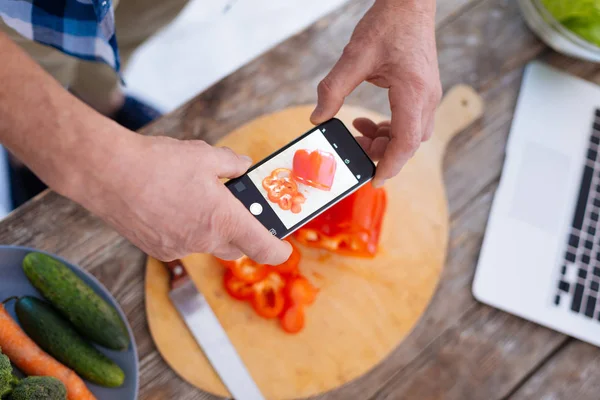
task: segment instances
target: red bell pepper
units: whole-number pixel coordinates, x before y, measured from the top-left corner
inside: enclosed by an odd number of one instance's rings
[[[279,317],[280,324],[284,330],[289,333],[297,333],[304,327],[305,319],[305,308],[312,304],[316,299],[319,290],[313,286],[306,278],[302,276],[289,279],[286,285],[284,291],[286,305]]]
[[[301,206],[305,201],[304,196],[298,191],[298,187],[292,176],[292,171],[284,168],[279,168],[274,170],[271,174],[263,179],[262,184],[263,188],[267,191],[267,196],[270,201],[279,205],[282,210],[290,210],[294,213],[298,213],[301,212]]]
[[[318,291],[304,276],[300,276],[295,278],[291,279],[285,288],[285,294],[287,299],[290,304],[299,305],[311,305],[316,299]]]
[[[237,278],[229,268],[224,275],[224,286],[228,294],[234,298],[241,301],[250,300],[253,296],[254,292],[252,283],[249,283]]]
[[[245,256],[232,262],[216,258],[226,269],[223,279],[223,283],[226,291],[233,298],[242,301],[248,301],[259,316],[268,319],[278,318],[283,330],[289,333],[297,333],[303,328],[305,319],[305,309],[315,301],[318,291],[307,279],[300,274],[298,267],[301,258],[301,254],[296,246],[291,241],[286,239],[292,245],[293,251],[288,260],[282,264],[275,266],[258,264]]]
[[[302,149],[295,152],[293,160],[293,167],[292,171],[294,179],[304,184],[323,190],[329,191],[333,183],[336,170],[336,161],[333,154],[320,150],[313,150],[312,152]]]
[[[268,272],[268,269],[266,265],[258,264],[246,256],[244,256],[236,260],[225,260],[217,259],[220,263],[230,270],[235,277],[240,280],[249,283],[255,283],[265,278]]]
[[[274,266],[261,264],[255,262],[245,255],[238,259],[234,260],[225,260],[217,258],[217,261],[231,271],[236,278],[247,283],[254,283],[260,281],[266,277],[270,270],[273,270],[281,274],[288,275],[297,275],[301,255],[297,247],[289,240],[285,239],[289,243],[291,244],[293,250],[288,260],[282,264]]]
[[[285,300],[283,292],[286,282],[277,272],[270,272],[264,280],[253,284],[253,290],[252,305],[257,314],[264,318],[275,318],[280,315],[284,308],[285,304]]]
[[[387,197],[384,188],[375,189],[371,184],[366,184],[354,193],[341,201],[296,231],[295,236],[298,241],[307,246],[325,249],[339,254],[351,256],[372,258],[376,255],[384,216],[387,204]]]
[[[284,310],[280,317],[280,323],[284,331],[293,334],[297,333],[303,329],[305,322],[305,314],[303,306],[292,306]]]

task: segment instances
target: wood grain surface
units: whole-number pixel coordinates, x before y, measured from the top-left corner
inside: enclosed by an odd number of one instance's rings
[[[210,254],[192,254],[183,260],[190,275],[214,311],[258,386],[268,399],[291,399],[308,397],[330,391],[362,375],[384,359],[411,331],[430,301],[439,279],[446,255],[448,236],[448,212],[441,167],[443,152],[450,139],[480,117],[483,107],[480,97],[469,87],[457,86],[447,93],[436,114],[437,127],[434,138],[422,146],[421,150],[404,168],[401,180],[390,180],[386,186],[388,206],[383,225],[378,256],[371,260],[343,257],[298,245],[303,255],[299,269],[320,289],[318,300],[307,311],[307,323],[303,331],[293,336],[284,333],[276,321],[271,322],[258,317],[249,306],[229,298],[223,288],[222,278],[224,270]],[[168,297],[169,279],[165,266],[157,260],[149,259],[146,272],[146,310],[151,334],[163,358],[184,379],[200,389],[222,396],[230,396]],[[216,143],[260,161],[305,131],[314,105],[290,108],[252,120]],[[367,117],[376,122],[384,121],[385,117],[358,107],[344,106],[337,116],[357,136],[351,122],[357,117]]]
[[[439,2],[437,21],[438,52],[442,82],[445,89],[460,83],[472,85],[484,98],[486,109],[482,119],[450,142],[444,164],[444,174],[449,202],[450,234],[448,257],[438,289],[426,313],[406,340],[381,363],[364,376],[318,398],[327,399],[503,399],[507,398],[598,399],[596,384],[600,379],[597,363],[600,350],[478,303],[472,297],[470,287],[491,203],[501,171],[507,137],[524,66],[530,60],[536,58],[581,77],[600,83],[600,66],[557,55],[544,45],[525,27],[515,0],[445,0]],[[228,132],[258,116],[294,105],[316,101],[316,85],[336,61],[357,22],[372,2],[360,0],[352,1],[232,74],[170,114],[143,130],[144,134],[203,139],[213,143]],[[141,363],[141,399],[213,399],[177,377],[156,351],[148,332],[143,300],[144,255],[100,221],[78,206],[54,193],[45,193],[20,208],[0,223],[0,243],[32,246],[56,253],[88,269],[112,291],[124,309],[135,332]],[[386,92],[364,83],[347,99],[348,103],[389,115]]]

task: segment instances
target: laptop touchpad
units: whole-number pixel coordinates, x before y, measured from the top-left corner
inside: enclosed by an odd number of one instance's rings
[[[510,216],[544,230],[554,232],[560,228],[564,216],[563,209],[568,198],[567,193],[569,170],[569,158],[564,154],[537,144],[528,143],[525,147],[519,167],[517,181],[515,187],[516,191],[511,205]]]

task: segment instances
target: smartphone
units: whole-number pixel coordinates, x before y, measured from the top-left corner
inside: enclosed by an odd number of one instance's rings
[[[283,239],[330,207],[355,191],[374,177],[376,167],[348,129],[339,119],[334,118],[312,129],[250,168],[244,175],[228,181],[225,185],[274,236]]]

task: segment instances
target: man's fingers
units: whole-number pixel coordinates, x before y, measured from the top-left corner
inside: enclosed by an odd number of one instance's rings
[[[344,50],[343,54],[330,72],[319,84],[317,88],[318,96],[318,100],[317,105],[310,118],[311,122],[316,125],[334,117],[341,107],[346,96],[350,94],[356,87],[368,77],[372,70],[375,57],[370,56],[366,51],[360,51],[351,46],[347,46]]]
[[[354,119],[353,125],[362,135],[373,139],[382,136],[389,135],[390,129],[390,121],[384,121],[377,124],[373,121],[367,118],[361,118]]]
[[[398,88],[397,86],[391,86],[389,93],[391,110],[392,114],[390,140],[381,160],[378,164],[376,175],[373,182],[374,187],[382,186],[385,181],[397,175],[405,164],[414,154],[420,145],[422,137],[422,128],[421,123],[422,111],[422,107],[418,101],[419,96],[407,87]]]
[[[375,161],[380,161],[384,156],[386,150],[390,142],[390,138],[387,136],[376,137],[372,142],[370,152],[370,157]]]
[[[218,178],[235,178],[244,174],[252,164],[250,157],[243,155],[239,155],[231,149],[227,147],[213,147],[215,159],[214,164]]]
[[[390,140],[388,136],[376,137],[378,138],[373,139],[366,137],[357,137],[356,139],[361,146],[373,161],[378,161],[382,158],[385,151],[389,143]]]
[[[376,132],[378,128],[378,125],[370,119],[366,118],[356,118],[353,122],[353,126],[364,136],[368,137],[372,137]]]
[[[275,237],[234,197],[229,193],[227,193],[227,206],[231,213],[230,218],[235,223],[230,232],[230,244],[236,247],[253,260],[259,263],[274,265],[278,265],[286,261],[291,254],[292,248],[290,244]]]
[[[355,138],[356,140],[365,152],[372,158],[370,154],[369,154],[372,141],[373,140],[369,138],[364,136],[359,136]]]

